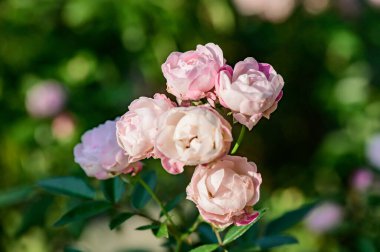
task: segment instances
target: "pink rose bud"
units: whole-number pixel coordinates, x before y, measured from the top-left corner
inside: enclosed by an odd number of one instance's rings
[[[230,124],[214,110],[209,106],[199,106],[197,107],[181,107],[173,108],[161,116],[159,123],[159,129],[156,139],[155,146],[161,159],[163,167],[171,174],[177,174],[183,172],[184,165],[197,165],[211,162],[227,153],[230,147],[232,141],[231,128]]]
[[[168,99],[164,94],[155,94],[153,100],[152,98],[142,97],[133,101],[129,107],[129,111],[124,114],[116,124],[117,131],[116,129],[117,140],[120,146],[129,157],[131,163],[140,160],[151,157],[155,157],[154,150],[154,142],[157,132],[157,121],[160,115],[176,105]]]
[[[354,189],[364,192],[365,191],[373,184],[374,180],[374,175],[372,171],[368,169],[359,169],[355,171],[351,179],[351,184]]]
[[[54,81],[44,82],[33,86],[27,91],[26,98],[26,108],[30,115],[34,117],[40,118],[53,116],[62,110],[66,100],[66,94],[62,86]]]
[[[217,227],[223,228],[233,224],[240,226],[249,224],[258,217],[258,212],[253,210],[253,206],[258,202],[260,195],[260,187],[262,180],[260,173],[258,173],[256,164],[252,162],[248,162],[245,157],[235,156],[226,156],[221,159],[213,163],[206,165],[201,165],[197,166],[192,177],[191,181],[186,190],[187,194],[187,198],[195,203],[203,219]]]
[[[117,143],[116,136],[116,125],[115,121],[108,121],[86,132],[81,138],[82,142],[76,145],[74,149],[75,162],[79,164],[88,176],[103,180],[110,178],[121,173],[135,172],[139,169],[130,169],[137,166],[134,164],[130,164],[127,157]]]
[[[331,202],[325,202],[314,208],[308,215],[305,220],[307,228],[312,231],[316,233],[324,233],[329,231],[335,228],[342,222],[343,216],[343,211],[341,206],[335,203]]]
[[[237,63],[234,68],[233,72],[227,68],[220,72],[218,81],[215,88],[217,95],[222,106],[232,110],[234,118],[240,123],[246,126],[251,130],[263,116],[269,119],[271,113],[276,110],[278,102],[282,96],[282,89],[284,85],[283,78],[277,74],[273,67],[268,64],[262,63],[258,63],[254,58],[246,58],[245,60]]]
[[[210,91],[214,88],[218,72],[225,62],[221,48],[213,43],[209,43],[204,46],[202,45],[198,45],[195,51],[189,51],[182,53],[178,52],[174,52],[169,55],[166,61],[161,67],[163,74],[167,81],[167,91],[181,100],[198,100],[209,96]]]

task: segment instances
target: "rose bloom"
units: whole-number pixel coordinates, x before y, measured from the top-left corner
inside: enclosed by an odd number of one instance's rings
[[[103,179],[107,179],[121,173],[137,173],[142,169],[141,163],[130,164],[128,161],[128,156],[125,155],[123,150],[118,146],[116,138],[116,125],[115,121],[108,121],[86,132],[81,138],[82,142],[76,145],[74,149],[75,162],[79,164],[88,176],[103,180]]]
[[[116,128],[117,140],[120,146],[130,158],[129,162],[133,162],[151,157],[155,157],[154,150],[154,140],[157,133],[157,120],[161,114],[174,107],[176,105],[163,94],[155,94],[153,100],[152,98],[142,97],[133,101],[128,108],[129,110],[116,122]]]
[[[167,91],[175,96],[180,100],[198,100],[213,95],[210,91],[214,88],[218,72],[225,62],[221,48],[213,43],[209,43],[204,46],[202,45],[198,45],[195,51],[188,51],[183,53],[179,52],[174,52],[169,55],[166,61],[161,67],[163,74],[167,81]]]
[[[276,110],[278,101],[281,99],[284,82],[282,77],[278,75],[271,65],[264,63],[258,63],[254,58],[247,58],[243,61],[241,61],[236,64],[233,70],[230,68],[226,68],[220,72],[218,82],[215,89],[221,105],[232,110],[234,118],[240,123],[246,126],[251,130],[263,116],[269,118],[271,113]]]
[[[27,91],[25,104],[27,110],[31,116],[39,118],[48,117],[55,115],[63,109],[66,99],[66,95],[65,91],[62,86],[58,83],[53,81],[47,81],[33,86]]]
[[[224,155],[228,152],[232,141],[231,128],[230,124],[217,112],[209,106],[199,106],[197,107],[179,107],[171,109],[161,116],[159,123],[159,128],[155,144],[157,150],[163,166],[169,173],[176,174],[183,172],[184,165],[195,165],[208,163]]]
[[[191,181],[186,190],[187,194],[187,198],[195,203],[203,219],[217,227],[223,228],[229,225],[234,224],[239,226],[243,225],[247,225],[253,221],[258,217],[258,212],[253,210],[253,206],[258,202],[260,194],[260,185],[262,181],[260,173],[257,173],[257,166],[252,162],[247,162],[246,157],[234,156],[225,156],[225,157],[213,163],[206,165],[201,165],[197,166],[193,175]]]

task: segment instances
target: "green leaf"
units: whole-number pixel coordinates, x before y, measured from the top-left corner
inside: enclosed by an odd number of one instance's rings
[[[98,215],[106,211],[111,208],[111,206],[109,202],[103,201],[92,201],[90,202],[86,202],[79,205],[73,208],[63,215],[54,225],[55,226],[61,226],[71,222],[87,219],[94,216]]]
[[[76,177],[56,177],[58,178],[53,178],[39,181],[37,184],[50,192],[54,193],[83,198],[92,199],[95,197],[95,191],[86,183],[80,178]]]
[[[45,195],[35,198],[23,213],[21,226],[17,229],[16,236],[19,236],[23,234],[28,231],[31,227],[36,226],[43,226],[45,222],[46,216],[49,208],[53,201],[53,199],[51,195]]]
[[[368,204],[371,206],[379,206],[380,204],[380,196],[374,195],[370,195],[368,198]]]
[[[367,237],[363,236],[357,239],[357,245],[356,243],[357,251],[360,252],[374,252],[378,251],[374,242],[374,241]]]
[[[134,188],[131,200],[132,200],[132,204],[135,208],[140,209],[144,207],[149,201],[151,198],[150,194],[149,194],[141,184],[137,184]],[[153,171],[148,171],[147,173],[142,176],[142,178],[148,185],[153,191],[155,187],[157,182],[157,176],[155,172]]]
[[[304,205],[297,209],[288,212],[276,219],[270,222],[267,226],[265,234],[270,235],[278,234],[287,229],[291,227],[299,222],[315,207],[316,203],[312,203],[310,204]]]
[[[161,223],[161,224],[156,234],[154,235],[158,238],[163,238],[161,237],[168,238],[169,238],[168,229],[166,224],[165,223]]]
[[[207,245],[203,245],[198,247],[191,250],[189,251],[192,252],[211,252],[217,249],[220,246],[217,244],[205,244]]]
[[[0,193],[0,208],[6,207],[25,201],[28,197],[33,191],[33,187],[29,186],[24,186],[22,187],[14,188]]]
[[[117,215],[111,220],[109,224],[109,228],[112,230],[114,229],[130,218],[134,215],[133,213],[125,212]]]
[[[297,242],[299,241],[295,238],[291,236],[279,235],[275,235],[277,236],[271,236],[263,237],[255,241],[255,244],[261,248],[262,249],[268,249],[284,245],[295,244],[299,243]]]
[[[258,217],[251,223],[249,225],[243,226],[234,226],[229,229],[226,234],[224,238],[223,244],[225,245],[230,243],[235,240],[241,236],[247,231],[259,220],[260,220],[265,213],[267,209],[263,209],[258,211],[259,213]]]
[[[136,228],[136,230],[141,230],[139,231],[151,229],[156,229],[160,228],[160,224],[149,224],[151,225],[147,225],[141,226]]]
[[[105,197],[105,198],[111,202],[116,203],[120,201],[122,197],[126,190],[126,186],[123,182],[119,177],[114,177],[114,178],[102,181],[102,190]]]
[[[186,194],[182,193],[178,195],[173,199],[167,203],[164,207],[167,212],[169,212],[175,208],[185,197],[185,195]],[[163,216],[163,212],[161,210],[160,215],[160,217]]]
[[[64,250],[64,252],[81,252],[83,251],[72,247],[65,247]]]

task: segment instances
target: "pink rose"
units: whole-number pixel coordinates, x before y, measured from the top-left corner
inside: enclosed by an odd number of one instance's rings
[[[245,60],[237,63],[232,73],[232,69],[226,68],[220,72],[218,82],[215,89],[221,105],[232,110],[234,118],[240,123],[246,126],[251,130],[263,116],[269,118],[270,114],[276,110],[278,101],[282,98],[282,89],[284,85],[283,78],[277,74],[273,67],[268,64],[262,63],[258,63],[254,58],[246,58]]]
[[[117,131],[116,132],[118,142],[120,146],[130,158],[129,162],[136,162],[136,161],[151,157],[155,157],[154,150],[154,140],[157,133],[157,120],[161,114],[175,106],[164,94],[155,94],[153,100],[152,98],[142,97],[133,101],[129,107],[129,111],[124,114],[116,124]]]
[[[181,107],[173,108],[161,116],[159,123],[159,128],[155,144],[157,150],[163,166],[169,173],[176,174],[183,172],[183,165],[195,165],[208,163],[224,155],[228,152],[232,141],[231,128],[230,124],[217,112],[208,106],[200,106],[196,107]]]
[[[218,72],[225,62],[221,48],[213,43],[209,43],[204,46],[202,45],[198,45],[196,51],[189,51],[182,53],[178,52],[174,52],[169,55],[166,61],[162,66],[162,70],[167,82],[167,91],[181,100],[198,100],[202,98],[208,97],[212,94],[210,91],[214,88]]]
[[[95,177],[98,179],[107,179],[121,173],[135,173],[141,170],[141,164],[130,164],[128,161],[128,156],[124,155],[123,151],[117,143],[116,136],[116,125],[115,121],[108,121],[86,132],[81,138],[82,142],[76,145],[74,149],[75,162],[79,164],[88,176]]]
[[[236,156],[226,156],[212,164],[197,166],[193,175],[191,181],[186,190],[187,194],[187,198],[195,203],[203,219],[217,227],[223,228],[229,225],[234,224],[239,226],[243,225],[247,225],[253,221],[258,217],[258,212],[253,210],[253,206],[258,202],[260,194],[260,185],[262,181],[260,173],[257,173],[257,168],[254,162],[247,162],[247,158]]]

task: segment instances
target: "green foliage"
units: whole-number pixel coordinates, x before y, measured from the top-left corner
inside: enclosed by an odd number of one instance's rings
[[[178,206],[178,205],[185,197],[185,193],[181,193],[178,195],[173,199],[165,204],[164,207],[167,212],[169,212]],[[164,214],[161,210],[160,215],[160,217],[164,215]]]
[[[166,224],[165,223],[161,223],[161,224],[156,234],[154,235],[158,238],[169,238],[168,228]]]
[[[106,199],[113,203],[115,203],[119,202],[122,198],[126,190],[126,186],[123,182],[120,177],[117,177],[103,181],[102,182],[102,190],[104,195]]]
[[[130,218],[134,215],[133,213],[125,212],[123,213],[121,213],[112,218],[109,224],[109,228],[112,230],[116,228]]]
[[[275,235],[277,236],[269,236],[263,237],[255,241],[255,243],[260,249],[264,250],[280,246],[293,244],[297,244],[298,242],[298,240],[291,236],[279,235]]]
[[[25,211],[22,218],[22,222],[16,233],[16,236],[19,236],[23,234],[28,231],[31,227],[36,226],[44,226],[47,213],[50,205],[52,204],[53,200],[51,196],[42,195],[42,196],[37,197],[31,202],[30,202],[28,207]]]
[[[138,184],[134,187],[131,199],[132,204],[135,208],[140,209],[142,208],[148,203],[151,198],[151,196],[141,184]],[[141,178],[141,179],[145,181],[148,186],[149,186],[153,191],[157,183],[157,176],[155,171],[150,170],[145,173]]]
[[[95,192],[83,179],[76,177],[60,177],[56,178],[53,178],[39,181],[37,184],[48,191],[54,193],[70,196],[92,199],[95,197]]]
[[[312,204],[307,204],[295,210],[291,211],[288,212],[276,219],[268,223],[266,230],[266,235],[271,235],[278,234],[286,230],[303,220],[304,217],[315,207],[317,203],[310,203]]]
[[[56,227],[65,225],[72,222],[88,219],[88,218],[96,216],[105,212],[111,208],[111,206],[109,202],[103,201],[91,201],[89,202],[85,202],[78,205],[67,212],[57,221],[54,224]]]
[[[83,251],[72,247],[65,247],[64,250],[64,252],[81,252]]]
[[[205,244],[207,245],[203,245],[198,247],[191,250],[189,251],[192,252],[211,252],[216,250],[219,246],[218,244]]]
[[[18,203],[23,202],[31,195],[33,191],[33,187],[29,186],[23,186],[21,187],[13,188],[13,189],[5,191],[0,193],[0,208],[4,208]]]
[[[140,230],[140,231],[152,229],[154,230],[158,230],[159,229],[161,225],[159,224],[151,224],[142,226],[136,228],[136,230]]]

